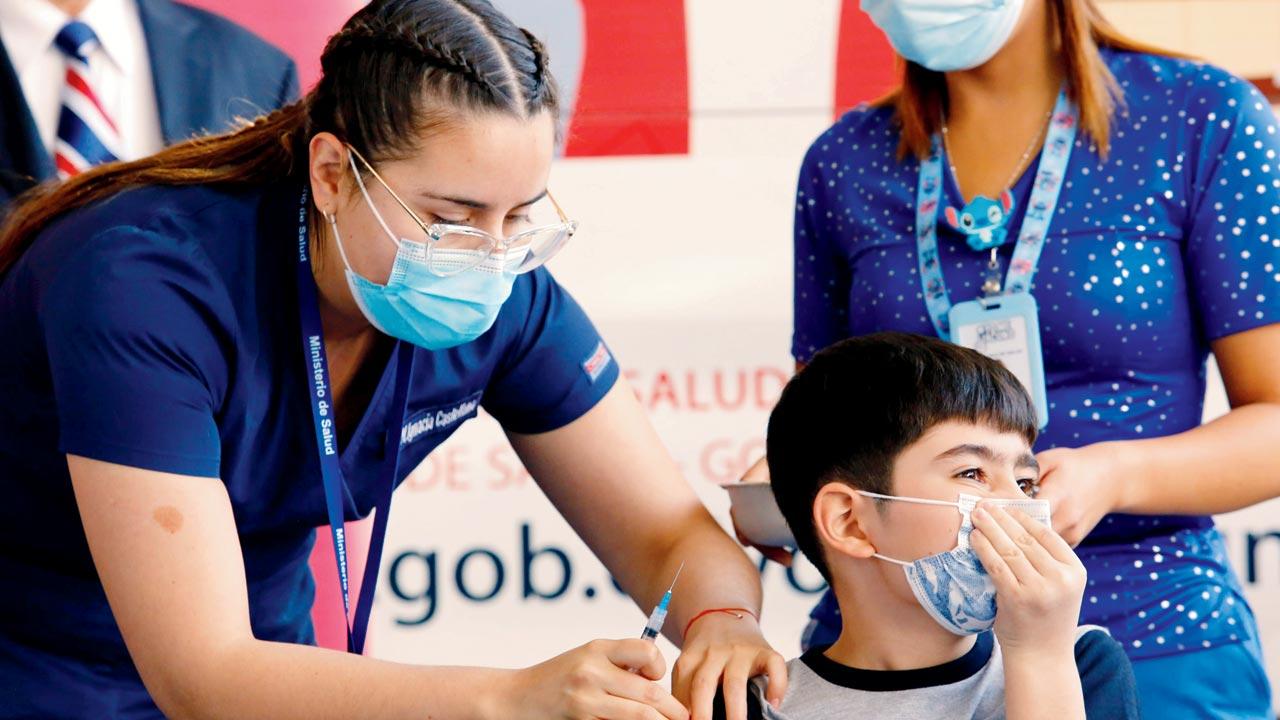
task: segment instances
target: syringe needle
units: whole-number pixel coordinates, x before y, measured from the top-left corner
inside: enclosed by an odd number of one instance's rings
[[[675,575],[667,592],[669,594],[671,593],[686,563],[682,561]]]

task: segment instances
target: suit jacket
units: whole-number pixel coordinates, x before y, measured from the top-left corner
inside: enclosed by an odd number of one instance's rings
[[[137,0],[147,45],[163,137],[167,145],[201,134],[227,131],[238,118],[251,118],[293,101],[299,94],[296,64],[281,51],[240,26],[215,14],[168,0]],[[41,140],[7,51],[0,41],[0,208],[12,197],[35,184],[56,175],[53,160]]]

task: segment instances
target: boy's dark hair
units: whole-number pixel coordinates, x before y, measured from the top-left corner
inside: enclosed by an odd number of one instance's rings
[[[891,478],[896,457],[932,427],[949,419],[989,425],[1001,431],[1019,433],[1032,445],[1037,437],[1037,419],[1031,400],[1016,377],[1000,363],[977,352],[938,339],[902,333],[879,333],[841,341],[818,353],[785,387],[768,423],[767,458],[774,495],[800,549],[830,582],[830,575],[813,522],[813,504],[821,487],[833,481],[871,492],[892,495]]]

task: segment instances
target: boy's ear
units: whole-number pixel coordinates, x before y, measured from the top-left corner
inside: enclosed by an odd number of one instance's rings
[[[813,519],[816,534],[827,552],[835,552],[854,558],[870,558],[876,551],[865,531],[865,523],[868,513],[876,512],[873,500],[858,494],[855,489],[841,482],[831,482],[820,488],[813,506]]]

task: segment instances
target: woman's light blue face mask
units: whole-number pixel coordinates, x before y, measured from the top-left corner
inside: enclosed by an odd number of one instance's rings
[[[516,276],[540,265],[567,241],[567,236],[549,253],[543,252],[536,263],[528,261],[534,246],[512,247],[499,243],[478,249],[434,247],[398,236],[390,228],[370,197],[355,161],[355,150],[349,150],[348,159],[364,201],[387,237],[398,249],[386,284],[379,284],[356,273],[348,260],[334,214],[327,216],[344,266],[348,286],[359,308],[372,325],[385,334],[431,350],[447,349],[475,340],[492,327],[502,306],[511,293]],[[577,226],[566,221],[568,236]]]
[[[1026,0],[861,0],[861,7],[876,25],[885,33],[896,52],[906,59],[934,71],[945,72],[972,69],[990,60],[1009,40],[1020,18]]]

